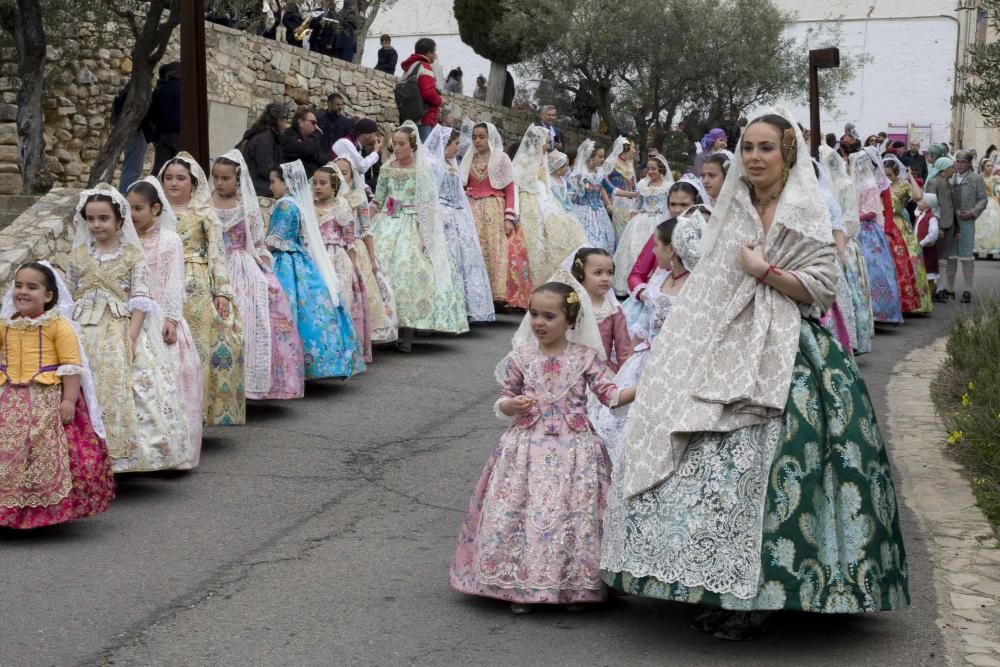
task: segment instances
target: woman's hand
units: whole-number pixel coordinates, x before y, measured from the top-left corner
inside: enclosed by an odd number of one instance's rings
[[[162,329],[162,335],[164,342],[168,345],[174,345],[177,341],[177,323],[171,320],[166,320]]]
[[[751,244],[745,244],[740,248],[739,265],[744,272],[753,277],[759,279],[768,269],[769,265],[764,258],[762,247]]]
[[[224,320],[229,318],[231,307],[229,299],[222,296],[216,296],[213,300],[215,308],[220,317]]]
[[[73,419],[75,415],[75,403],[68,400],[62,400],[59,407],[60,419],[62,424],[65,425],[69,424]]]
[[[514,223],[509,219],[505,219],[504,225],[505,229],[505,235],[509,238],[513,233],[515,229]]]

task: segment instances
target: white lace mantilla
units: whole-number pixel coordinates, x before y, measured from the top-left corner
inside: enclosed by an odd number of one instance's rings
[[[685,452],[676,472],[662,484],[630,499],[625,498],[620,471],[616,470],[604,523],[601,570],[630,573],[635,577],[653,577],[664,583],[677,583],[743,599],[753,598],[757,593],[760,575],[764,508],[772,458],[783,432],[784,417],[778,416],[760,424],[725,433],[705,433],[692,440]]]

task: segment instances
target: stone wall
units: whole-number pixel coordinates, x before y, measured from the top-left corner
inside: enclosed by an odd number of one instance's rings
[[[269,102],[282,99],[300,104],[310,103],[324,109],[327,94],[337,91],[345,95],[347,113],[364,113],[389,130],[399,122],[393,96],[394,76],[217,25],[206,24],[208,92],[210,104],[210,140],[212,152],[218,154],[232,147]],[[119,34],[113,36],[111,28],[85,27],[61,49],[51,49],[44,109],[48,165],[57,186],[84,187],[92,162],[109,131],[111,103],[131,72],[130,47]],[[16,161],[15,98],[18,85],[13,47],[4,46],[0,52],[0,195],[20,192],[20,179]],[[455,125],[465,118],[492,121],[508,143],[518,140],[535,115],[484,104],[470,97],[445,93],[446,104],[452,111]],[[179,35],[176,31],[163,63],[179,58]],[[584,135],[574,130],[566,131],[567,148],[574,149]]]
[[[0,231],[0,286],[5,293],[17,268],[27,262],[45,259],[65,271],[75,229],[73,217],[79,197],[80,189],[60,188],[53,189],[33,205],[7,227]]]

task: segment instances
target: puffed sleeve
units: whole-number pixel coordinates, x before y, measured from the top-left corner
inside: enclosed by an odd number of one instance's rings
[[[516,202],[515,191],[515,185],[513,181],[503,189],[503,193],[505,205],[505,217],[512,217],[515,213]]]
[[[633,352],[633,346],[631,338],[629,334],[626,318],[622,310],[619,308],[613,317],[613,341],[616,361],[619,367],[623,364]]]
[[[619,398],[619,388],[614,382],[614,376],[607,364],[597,356],[597,352],[593,352],[589,363],[584,371],[584,378],[587,385],[602,404],[610,408],[617,407]]]
[[[57,375],[61,376],[82,374],[83,370],[80,352],[80,343],[76,333],[71,324],[63,318],[57,318],[47,328],[47,333],[51,333],[51,340],[57,356]]]
[[[129,277],[130,283],[128,287],[128,311],[138,310],[146,312],[157,312],[160,308],[151,295],[149,269],[142,251],[128,246]]]
[[[388,178],[384,178],[384,173],[378,180],[374,197],[374,201],[378,207],[381,207],[388,197]]]
[[[509,417],[500,411],[500,405],[503,401],[524,394],[524,375],[516,360],[513,350],[501,361],[497,368],[496,375],[502,386],[500,398],[494,403],[494,414],[501,419],[508,419]]]
[[[232,301],[233,293],[228,274],[221,224],[213,212],[209,213],[202,221],[207,241],[207,253],[208,265],[211,281],[212,297],[224,297]]]

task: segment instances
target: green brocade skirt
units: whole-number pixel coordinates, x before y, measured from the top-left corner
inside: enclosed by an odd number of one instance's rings
[[[729,433],[704,433],[693,437],[675,475],[645,493],[626,499],[613,486],[606,516],[601,575],[607,584],[626,593],[737,610],[794,610],[828,613],[871,612],[904,608],[910,603],[906,560],[888,457],[868,393],[857,367],[827,330],[814,321],[803,320],[786,413],[764,424]]]

